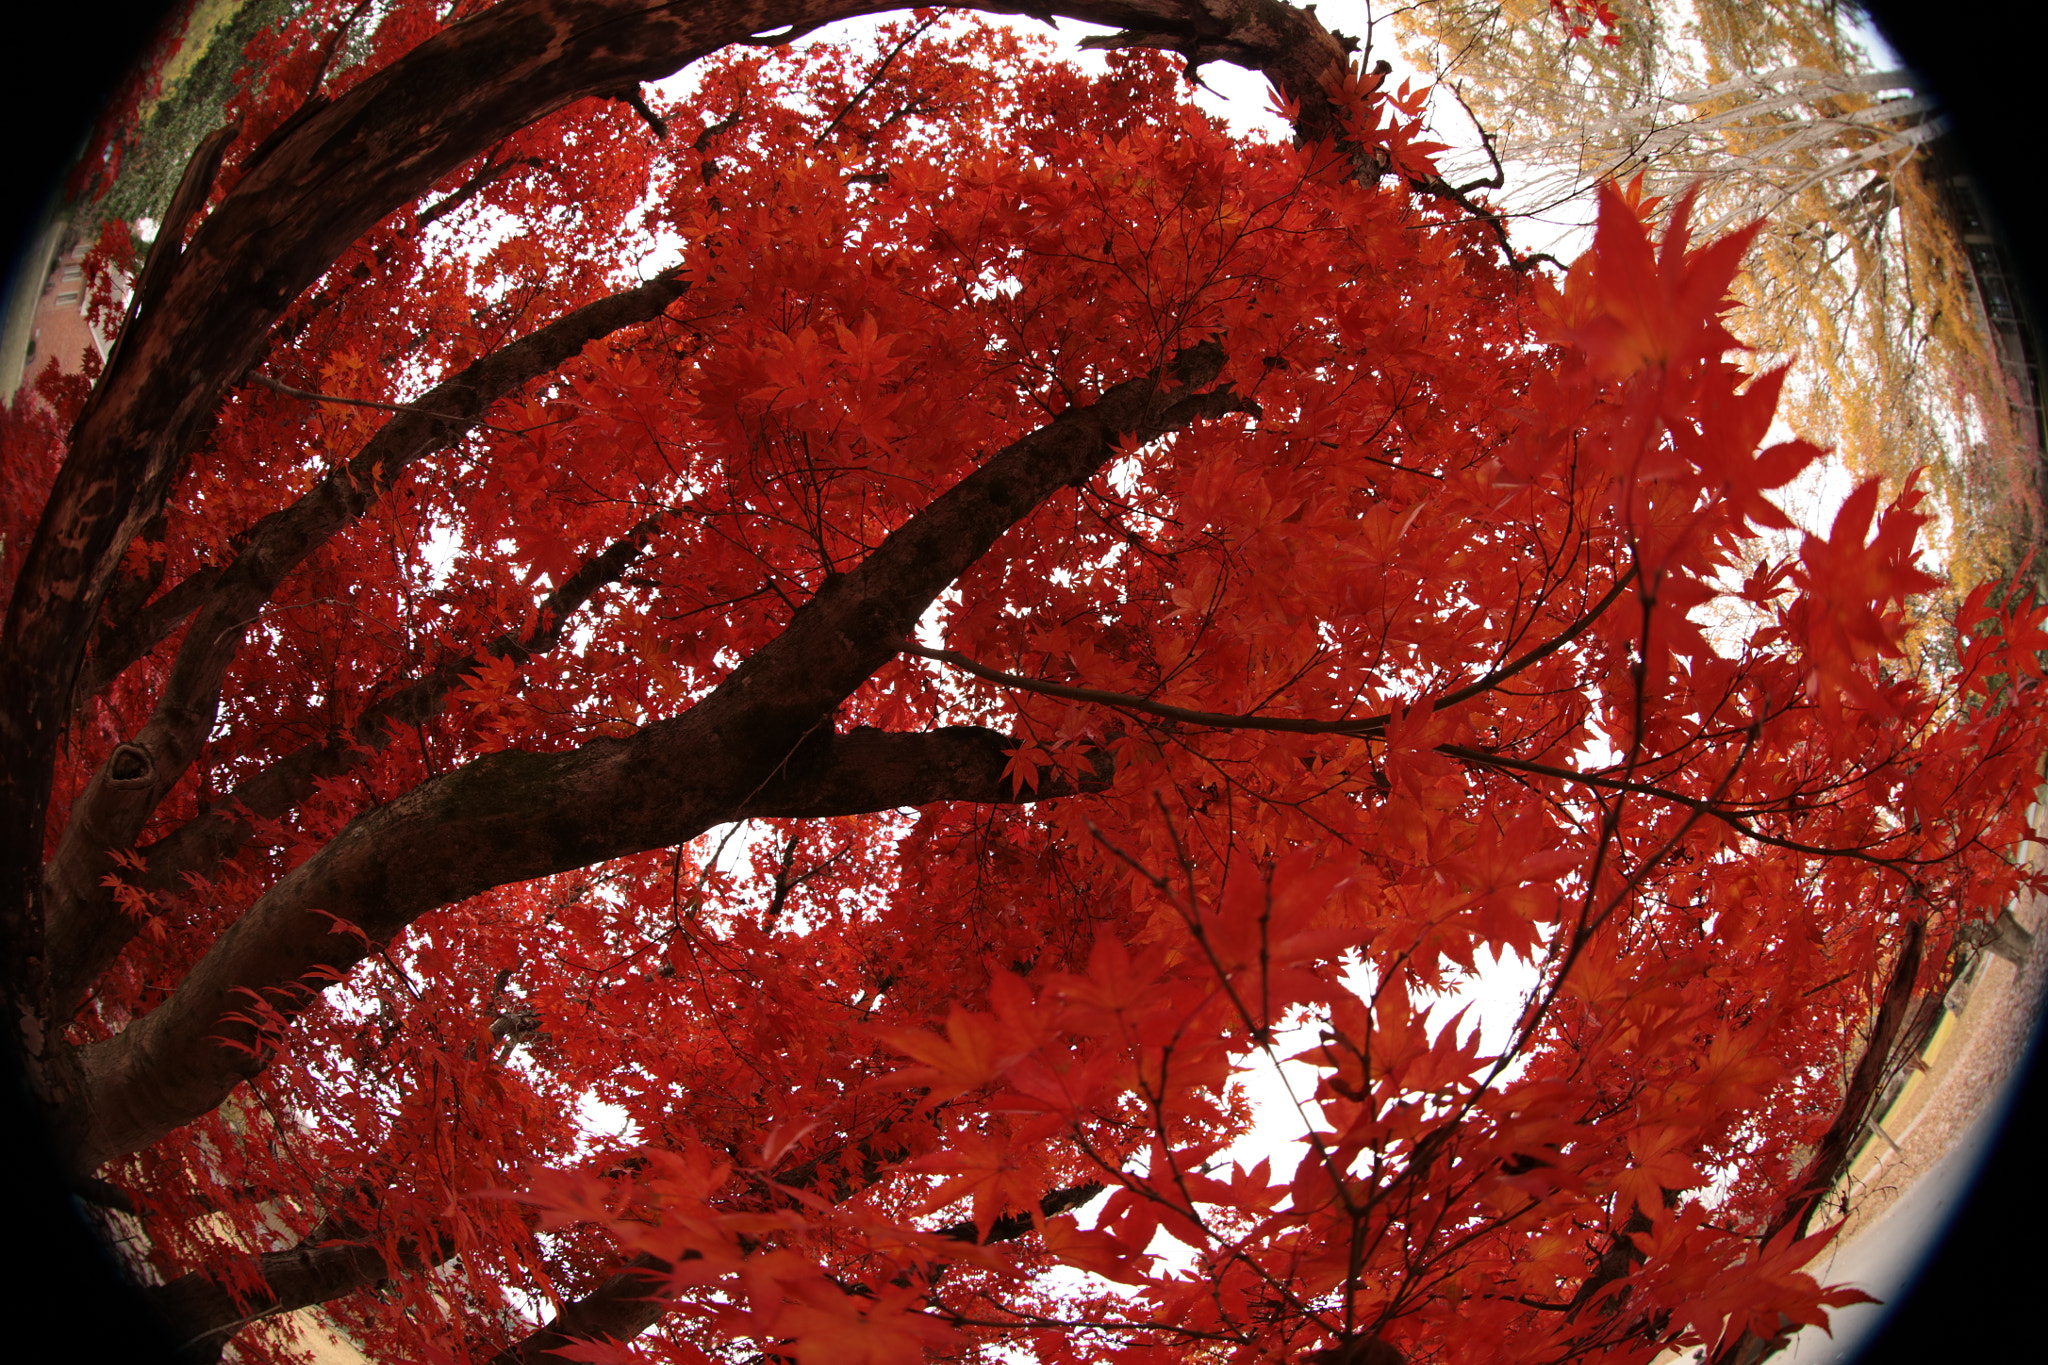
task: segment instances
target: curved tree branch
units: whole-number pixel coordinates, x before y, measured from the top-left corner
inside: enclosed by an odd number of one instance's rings
[[[540,1365],[569,1358],[558,1352],[581,1342],[608,1340],[626,1343],[657,1323],[668,1307],[660,1293],[670,1267],[667,1261],[646,1253],[637,1254],[590,1293],[562,1307],[552,1322],[490,1358],[489,1365]],[[992,1222],[988,1235],[982,1238],[971,1220],[942,1227],[932,1235],[948,1240],[985,1245],[1018,1239],[1033,1229],[1035,1221],[1029,1214],[1005,1214]],[[1049,1217],[1081,1207],[1102,1192],[1102,1184],[1092,1183],[1052,1191],[1039,1200],[1042,1215]]]
[[[852,572],[828,579],[782,630],[693,708],[625,739],[599,739],[567,753],[498,751],[360,815],[322,849],[286,875],[218,939],[165,1002],[114,1037],[79,1051],[80,1085],[54,1105],[56,1126],[82,1170],[139,1148],[218,1105],[242,1080],[266,1066],[279,1030],[346,969],[427,911],[491,888],[688,840],[712,826],[786,799],[809,814],[849,814],[945,797],[928,785],[923,796],[840,761],[832,714],[885,661],[938,594],[1053,492],[1089,479],[1129,436],[1144,440],[1251,405],[1227,390],[1204,391],[1224,367],[1224,349],[1212,341],[1184,350],[1166,370],[1126,381],[1006,447],[890,535]],[[360,932],[334,933],[337,917]],[[845,809],[821,806],[821,791]]]
[[[238,1301],[219,1277],[198,1270],[143,1291],[147,1300],[180,1345],[182,1358],[192,1362],[218,1361],[225,1346],[242,1327],[269,1317],[325,1303],[388,1278],[395,1269],[418,1269],[440,1264],[455,1254],[455,1243],[444,1235],[424,1243],[407,1239],[397,1246],[395,1267],[385,1243],[375,1239],[335,1237],[332,1230],[321,1227],[290,1249],[254,1256],[241,1270],[258,1278],[265,1289]]]
[[[1329,720],[1201,711],[1107,690],[1057,683],[989,668],[956,651],[929,648],[907,640],[898,644],[901,652],[951,665],[986,681],[1032,693],[1096,704],[1132,713],[1149,715],[1178,723],[1233,730],[1249,730],[1367,738],[1382,735],[1392,717],[1387,713]],[[1519,674],[1577,638],[1607,611],[1636,576],[1633,566],[1582,616],[1554,638],[1472,681],[1431,700],[1432,709],[1441,710],[1477,697]]]
[[[208,879],[256,836],[254,822],[280,817],[314,794],[320,781],[352,770],[385,748],[404,727],[417,726],[439,713],[451,692],[487,658],[509,658],[520,664],[555,647],[567,620],[601,589],[621,579],[659,529],[664,517],[648,517],[576,571],[540,603],[537,628],[529,635],[503,633],[479,651],[448,659],[365,709],[349,732],[300,746],[244,780],[226,797],[143,850],[140,874],[121,877],[146,894],[160,896],[186,892],[192,879]],[[68,1021],[85,1001],[91,985],[136,934],[140,925],[119,907],[112,882],[92,875],[94,864],[59,881],[54,861],[46,890],[54,909],[50,933],[52,1018]]]
[[[108,963],[128,936],[119,932],[122,916],[103,880],[118,869],[113,859],[133,847],[150,815],[198,757],[217,716],[220,687],[248,629],[285,578],[386,493],[419,458],[459,440],[495,402],[558,366],[593,340],[659,316],[687,287],[673,270],[642,285],[592,302],[475,362],[436,386],[385,424],[348,463],[333,470],[295,503],[256,522],[232,563],[212,577],[150,718],[128,742],[116,749],[74,804],[60,844],[43,873],[52,1018],[69,1018],[85,983]],[[652,527],[629,536],[636,555]]]

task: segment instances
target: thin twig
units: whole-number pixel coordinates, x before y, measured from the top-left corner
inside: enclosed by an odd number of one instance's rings
[[[813,146],[820,146],[873,91],[896,60],[914,42],[939,21],[936,16],[925,20],[903,37],[887,55],[879,62],[860,89],[854,93],[814,139]]]
[[[907,640],[899,643],[899,651],[953,666],[990,682],[1025,691],[1151,715],[1165,720],[1213,728],[1372,737],[1382,734],[1392,717],[1385,713],[1351,719],[1324,720],[1201,711],[1107,690],[1058,683],[992,669],[956,651],[926,647]],[[1632,567],[1587,612],[1560,634],[1484,676],[1431,700],[1433,710],[1457,705],[1494,688],[1571,642],[1607,611],[1636,576]]]
[[[410,405],[330,395],[296,388],[260,374],[251,374],[250,380],[279,394],[307,401],[352,406],[392,412],[411,413],[471,425],[514,436],[525,436],[539,427],[516,429],[499,426],[453,413],[438,412]]]

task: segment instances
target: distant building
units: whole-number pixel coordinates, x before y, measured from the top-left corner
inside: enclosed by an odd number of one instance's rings
[[[104,361],[108,344],[86,316],[89,300],[83,265],[88,246],[66,217],[54,217],[23,258],[6,300],[4,331],[0,331],[0,401],[11,401],[24,383],[32,382],[53,359],[61,373],[79,373],[89,352]]]

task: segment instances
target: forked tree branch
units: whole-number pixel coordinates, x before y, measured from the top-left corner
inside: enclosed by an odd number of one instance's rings
[[[71,708],[74,713],[89,699],[106,690],[120,675],[169,637],[203,602],[221,576],[221,566],[210,565],[194,571],[152,602],[119,603],[109,600],[107,615],[96,631],[85,663],[80,673]]]
[[[48,1002],[39,862],[56,757],[88,639],[129,543],[162,510],[188,455],[207,437],[226,389],[256,364],[281,313],[349,246],[381,220],[511,134],[572,102],[665,76],[692,60],[777,29],[771,43],[836,20],[896,8],[896,0],[510,0],[438,33],[334,99],[316,95],[239,165],[239,178],[182,246],[182,233],[167,231],[128,324],[79,418],[17,579],[0,642],[0,940],[9,949],[6,981],[37,1074],[50,1045],[36,1020]],[[1261,70],[1303,108],[1303,136],[1337,128],[1325,85],[1345,51],[1309,12],[1272,0],[1047,0],[1043,10],[1125,30],[1168,36],[1218,58]],[[208,183],[226,137],[211,142],[187,179]],[[181,193],[195,214],[205,195]]]
[[[593,301],[464,368],[397,413],[345,464],[331,471],[300,499],[254,524],[231,563],[212,577],[145,726],[108,758],[75,803],[57,851],[43,871],[51,1016],[68,1019],[86,983],[119,951],[121,915],[104,880],[120,871],[114,859],[133,848],[151,814],[197,759],[216,721],[221,685],[248,629],[284,579],[373,505],[421,458],[462,438],[494,403],[578,353],[589,342],[659,316],[687,287],[672,269],[634,288]]]
[[[142,869],[115,877],[52,882],[47,893],[61,914],[53,915],[50,938],[52,1017],[68,1021],[88,997],[89,989],[139,931],[140,923],[119,907],[115,882],[126,882],[150,897],[189,894],[193,883],[213,879],[226,861],[253,841],[257,822],[279,818],[313,795],[322,779],[336,777],[368,762],[402,731],[439,715],[451,693],[488,658],[508,658],[520,664],[555,647],[568,620],[600,590],[619,580],[637,559],[665,519],[648,517],[583,565],[540,603],[536,629],[528,636],[506,631],[477,652],[450,658],[367,707],[348,732],[301,746],[243,780],[224,798],[141,851]]]
[[[427,911],[488,889],[688,840],[712,826],[751,814],[850,814],[950,798],[943,786],[967,768],[880,762],[885,746],[958,744],[963,736],[833,735],[832,714],[883,664],[937,596],[1052,493],[1090,479],[1129,437],[1145,440],[1251,406],[1229,390],[1209,390],[1226,358],[1213,340],[1184,350],[1163,370],[1125,381],[1006,447],[890,535],[853,571],[827,580],[781,631],[690,710],[622,739],[600,739],[563,754],[503,751],[485,756],[365,813],[283,878],[221,936],[164,1002],[114,1037],[79,1051],[79,1087],[56,1109],[56,1123],[80,1170],[140,1148],[217,1106],[235,1086],[267,1065],[281,1029],[340,974]],[[356,934],[334,933],[336,918],[355,926]]]
[[[1748,808],[1716,799],[1696,797],[1652,783],[1600,773],[1591,773],[1519,758],[1500,752],[1447,744],[1435,746],[1435,751],[1464,763],[1554,779],[1591,788],[1646,796],[1688,809],[1726,825],[1740,835],[1765,845],[1812,856],[1851,858],[1895,871],[1939,861],[1935,858],[1888,858],[1871,853],[1867,847],[1819,845],[1768,833],[1752,823],[1757,815],[1771,813],[1770,809]]]
[[[374,224],[518,129],[579,99],[666,74],[781,19],[825,20],[890,8],[886,0],[706,0],[650,5],[634,0],[513,0],[426,39],[402,58],[330,101],[317,95],[241,164],[239,178],[184,243],[181,219],[172,215],[139,285],[136,306],[82,412],[16,580],[0,642],[0,940],[8,949],[6,981],[35,1068],[50,1046],[32,1022],[45,1003],[46,977],[38,866],[56,756],[87,641],[131,539],[161,511],[189,453],[206,438],[226,390],[258,360],[276,321],[297,296]],[[196,215],[229,138],[208,141],[176,199]]]

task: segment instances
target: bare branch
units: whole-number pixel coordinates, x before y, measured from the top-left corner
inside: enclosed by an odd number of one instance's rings
[[[948,664],[982,679],[1022,691],[1100,705],[1180,723],[1220,729],[1264,731],[1370,738],[1382,734],[1391,718],[1389,714],[1327,720],[1204,711],[1175,706],[1132,695],[1032,678],[989,668],[956,651],[929,648],[907,640],[898,644],[902,652]],[[1481,695],[1541,661],[1583,633],[1609,609],[1636,576],[1631,567],[1598,602],[1560,634],[1506,664],[1433,700],[1433,709],[1441,710]]]
[[[845,102],[813,140],[813,146],[821,146],[840,125],[873,91],[896,60],[913,43],[938,22],[937,15],[921,22],[899,40],[895,45],[876,65],[860,88]]]
[[[1750,823],[1759,810],[1741,809],[1719,800],[1695,797],[1647,782],[1582,771],[1523,759],[1503,753],[1454,745],[1437,745],[1435,751],[1470,764],[1554,778],[1579,785],[1653,797],[1715,819],[1745,837],[1766,845],[1811,855],[1848,857],[1892,869],[1922,864],[1928,859],[1888,859],[1871,854],[1867,848],[1817,845],[1763,832]]]
[[[250,374],[250,381],[281,395],[311,402],[364,408],[394,413],[408,413],[447,420],[464,421],[460,415],[436,411],[417,404],[402,404],[332,395],[296,388],[260,374]],[[472,421],[468,425],[515,436],[524,435],[524,431],[499,426],[479,421]]]
[[[420,214],[417,219],[417,225],[423,228],[461,207],[485,189],[506,171],[519,167],[539,169],[547,164],[536,158],[516,158],[506,162],[489,161],[458,188]]]

